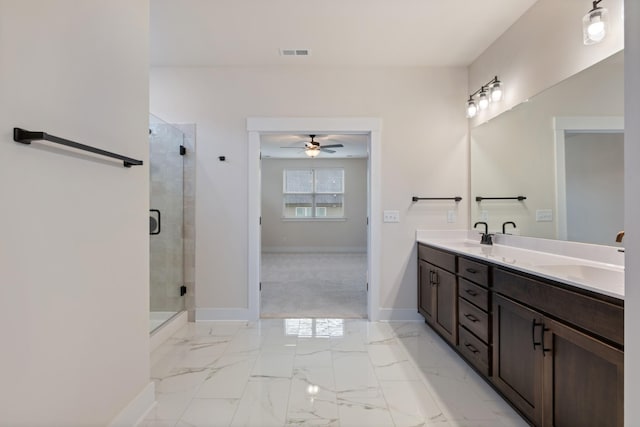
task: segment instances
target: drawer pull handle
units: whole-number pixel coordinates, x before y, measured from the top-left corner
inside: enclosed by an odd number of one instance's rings
[[[474,316],[475,315],[469,314],[464,314],[465,317],[474,323],[479,321],[479,319]]]
[[[476,296],[479,294],[475,291],[471,289],[465,289],[465,292],[471,296],[475,297]]]
[[[465,343],[465,347],[467,347],[471,352],[475,354],[479,353],[479,349],[478,351],[473,345],[469,343]]]
[[[471,274],[477,274],[478,272],[478,271],[472,268],[466,268],[466,271]]]

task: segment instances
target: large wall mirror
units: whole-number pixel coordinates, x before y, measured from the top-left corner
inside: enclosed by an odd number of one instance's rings
[[[471,129],[471,221],[487,221],[492,232],[501,232],[502,223],[513,220],[517,226],[515,233],[525,236],[566,240],[615,246],[616,233],[623,230],[623,197],[624,173],[623,169],[624,55],[622,51],[543,92],[487,122]],[[498,198],[525,196],[524,200]],[[476,201],[476,197],[495,198]]]

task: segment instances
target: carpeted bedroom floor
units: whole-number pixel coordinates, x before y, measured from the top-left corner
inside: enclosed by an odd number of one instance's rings
[[[366,271],[367,253],[262,253],[262,267],[261,318],[313,317],[348,318],[367,318]]]

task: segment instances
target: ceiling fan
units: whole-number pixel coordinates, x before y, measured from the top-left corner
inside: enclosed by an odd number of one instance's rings
[[[304,150],[306,155],[310,157],[316,157],[320,152],[335,153],[336,151],[329,148],[338,148],[343,147],[343,144],[337,144],[323,145],[318,141],[315,140],[316,135],[310,134],[309,136],[312,140],[305,142]],[[283,148],[299,148],[297,147],[280,147]]]

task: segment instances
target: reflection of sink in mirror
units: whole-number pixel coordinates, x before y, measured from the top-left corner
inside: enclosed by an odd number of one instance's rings
[[[562,265],[538,265],[534,267],[542,272],[543,272],[564,277],[606,284],[624,282],[624,271],[586,265],[572,264],[564,264]]]

